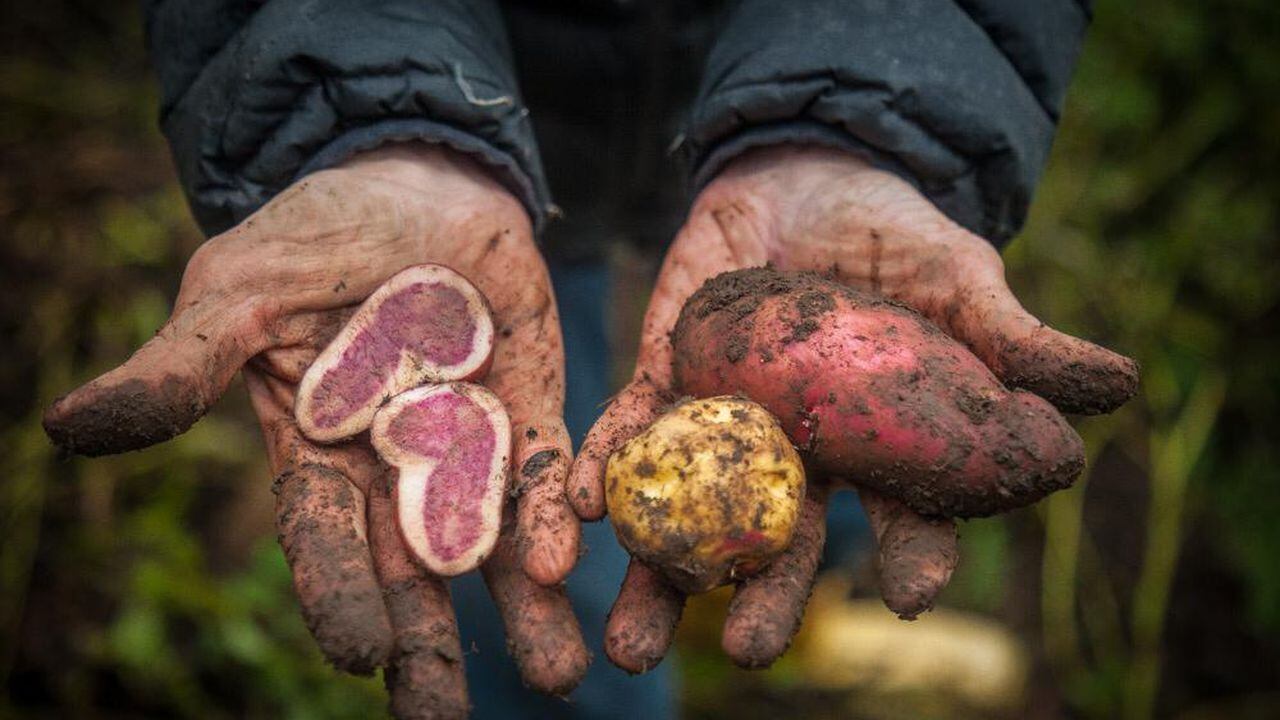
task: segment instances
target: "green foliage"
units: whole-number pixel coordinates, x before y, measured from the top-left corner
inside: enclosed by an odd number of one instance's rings
[[[1086,504],[1065,494],[1045,504],[1046,533],[1078,539],[1080,559],[1054,565],[1070,575],[1045,574],[1042,591],[1050,608],[1055,594],[1080,595],[1080,623],[1074,605],[1045,622],[1046,645],[1063,653],[1051,660],[1076,711],[1092,717],[1149,717],[1161,713],[1161,672],[1175,652],[1195,653],[1191,646],[1168,650],[1162,637],[1171,608],[1195,599],[1174,596],[1182,553],[1233,566],[1246,597],[1247,626],[1273,647],[1280,636],[1280,576],[1275,571],[1274,552],[1280,545],[1280,499],[1271,430],[1280,411],[1275,380],[1277,302],[1280,298],[1280,267],[1274,262],[1278,228],[1280,144],[1274,131],[1280,108],[1273,96],[1280,78],[1275,29],[1280,26],[1280,6],[1264,1],[1231,3],[1099,2],[1052,159],[1024,238],[1007,254],[1009,271],[1024,302],[1051,324],[1103,342],[1139,358],[1143,367],[1143,393],[1100,432],[1086,433],[1093,455],[1122,453],[1146,479],[1148,504],[1131,522],[1146,524],[1133,587],[1117,587],[1113,578],[1085,571],[1085,553],[1103,566],[1118,562],[1119,549],[1095,546],[1090,537]],[[1107,640],[1080,624],[1099,623],[1085,608],[1099,597],[1112,597]],[[1215,541],[1207,547],[1186,547],[1191,532]],[[1088,482],[1133,483],[1134,477],[1094,477]],[[1063,548],[1046,546],[1046,564]]]
[[[386,700],[379,679],[344,676],[326,666],[303,624],[271,523],[270,475],[243,392],[233,389],[220,409],[176,442],[136,454],[92,460],[58,460],[39,426],[40,413],[57,394],[106,370],[155,333],[165,319],[184,261],[198,241],[155,126],[153,80],[145,72],[137,8],[56,3],[25,7],[8,28],[0,62],[0,164],[7,168],[0,184],[0,269],[0,315],[7,346],[0,363],[0,571],[0,717],[32,717],[116,715],[207,718],[364,718],[382,715]]]

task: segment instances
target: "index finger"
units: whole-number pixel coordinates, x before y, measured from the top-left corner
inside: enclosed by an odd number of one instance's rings
[[[318,448],[302,437],[291,415],[291,392],[279,381],[247,367],[244,378],[262,425],[271,462],[279,474],[275,483],[278,537],[293,575],[294,586],[307,626],[326,657],[339,669],[366,675],[384,662],[391,647],[391,627],[374,574],[367,539],[365,498],[361,473],[378,472],[376,461],[352,448]]]

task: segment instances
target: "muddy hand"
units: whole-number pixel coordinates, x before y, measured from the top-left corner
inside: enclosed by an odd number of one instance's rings
[[[325,654],[340,668],[362,673],[388,663],[394,710],[403,717],[460,716],[467,710],[461,656],[446,586],[409,561],[387,509],[387,469],[372,453],[365,434],[341,445],[314,444],[300,433],[292,415],[297,383],[317,354],[348,320],[355,306],[400,269],[427,261],[447,265],[466,276],[489,298],[498,337],[492,367],[484,382],[500,397],[510,414],[514,439],[512,470],[519,493],[492,588],[496,595],[537,598],[538,616],[524,626],[525,613],[511,612],[510,635],[571,658],[587,655],[569,607],[557,587],[577,557],[579,527],[562,491],[572,452],[563,420],[563,352],[555,301],[546,268],[533,242],[529,218],[519,203],[473,162],[448,151],[417,145],[384,147],[299,181],[234,229],[207,241],[189,260],[171,319],[123,365],[58,400],[45,414],[45,431],[65,452],[99,455],[143,448],[182,433],[205,413],[241,368],[264,431],[276,481],[278,528],[308,624]],[[576,683],[584,667],[565,662],[559,676],[539,668],[529,683],[556,693]]]
[[[703,190],[666,257],[644,321],[638,363],[631,383],[615,398],[590,433],[569,475],[570,500],[581,518],[594,521],[606,514],[602,481],[606,461],[613,450],[648,425],[676,394],[672,387],[670,332],[684,302],[706,279],[726,271],[769,264],[784,270],[810,270],[830,274],[852,286],[881,293],[912,305],[964,343],[1008,385],[1037,392],[1064,412],[1095,413],[1113,410],[1135,393],[1137,378],[1135,363],[1106,349],[1050,329],[1023,309],[1006,285],[1001,259],[991,244],[957,226],[905,181],[847,154],[824,149],[781,146],[744,154]],[[887,606],[907,619],[929,609],[957,563],[955,523],[916,515],[892,498],[865,491],[860,494],[880,549],[881,586]],[[723,634],[726,650],[740,665],[766,665],[784,650],[798,624],[816,566],[813,541],[797,542],[787,562],[740,587]],[[645,567],[633,562],[612,615],[606,645],[614,662],[635,672],[652,666],[664,654],[684,601]],[[806,515],[800,538],[822,537],[822,519],[816,511]],[[752,584],[771,585],[775,592],[753,590]],[[651,634],[640,643],[635,639],[641,627]]]

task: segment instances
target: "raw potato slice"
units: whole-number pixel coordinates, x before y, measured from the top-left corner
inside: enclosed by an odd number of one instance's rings
[[[499,533],[502,507],[506,493],[511,442],[510,421],[499,399],[482,386],[466,383],[449,383],[419,388],[396,396],[375,414],[371,430],[372,443],[380,456],[397,470],[396,489],[397,520],[406,545],[428,570],[440,576],[455,576],[475,568],[492,552]]]
[[[484,296],[461,274],[438,264],[415,265],[399,272],[370,295],[339,334],[315,360],[300,383],[294,412],[304,435],[318,442],[333,442],[356,435],[369,427],[377,407],[398,393],[422,384],[478,379],[488,372],[495,336],[492,317]]]

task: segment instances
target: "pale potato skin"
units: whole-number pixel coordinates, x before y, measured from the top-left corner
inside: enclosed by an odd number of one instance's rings
[[[745,398],[722,396],[682,402],[657,419],[648,429],[625,444],[609,458],[605,476],[606,501],[619,542],[637,558],[661,572],[675,586],[688,594],[699,593],[759,571],[789,546],[805,496],[805,476],[802,461],[776,419],[761,406]]]

